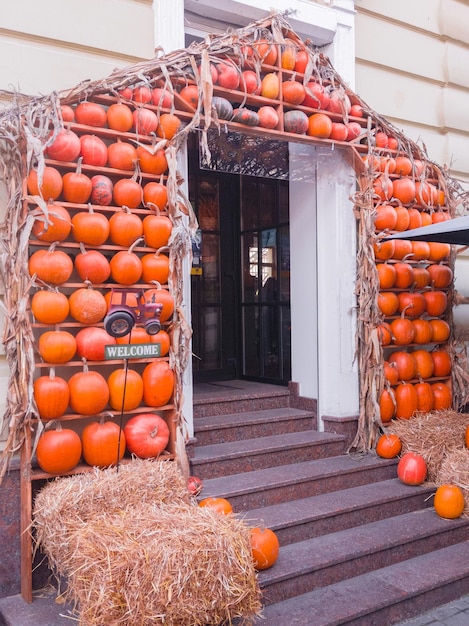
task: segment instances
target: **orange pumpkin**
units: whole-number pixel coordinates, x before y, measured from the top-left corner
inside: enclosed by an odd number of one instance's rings
[[[169,334],[165,330],[161,330],[154,335],[150,336],[150,342],[155,343],[160,343],[160,357],[166,356],[169,352],[170,348],[170,343],[171,343]]]
[[[149,206],[153,208],[157,208],[160,210],[164,210],[167,204],[168,198],[166,185],[158,182],[148,182],[143,188],[143,201],[145,206]]]
[[[55,375],[55,368],[50,368],[49,374],[38,377],[34,382],[33,388],[34,392],[34,397],[40,418],[44,420],[53,420],[63,415],[68,407],[69,401],[69,389],[67,381],[62,378]]]
[[[279,549],[279,542],[276,534],[271,529],[262,527],[251,528],[251,547],[254,566],[256,570],[264,570],[273,566],[278,559]]]
[[[173,138],[177,133],[181,126],[181,119],[175,115],[170,113],[165,113],[160,116],[157,131],[158,136],[169,140]]]
[[[396,418],[401,419],[410,419],[418,409],[417,394],[415,387],[409,383],[403,382],[395,388],[396,406]]]
[[[449,354],[444,350],[436,350],[431,353],[434,363],[434,368],[433,375],[436,377],[443,377],[448,376],[451,372],[451,358]]]
[[[109,389],[105,379],[98,371],[89,370],[85,363],[83,370],[72,375],[68,381],[70,393],[70,406],[75,413],[86,415],[95,415],[99,413],[106,407],[109,397]]]
[[[107,380],[110,394],[109,399],[109,403],[112,408],[117,411],[131,411],[139,406],[143,397],[143,381],[141,376],[137,371],[123,368],[123,369],[114,370],[109,376]]]
[[[172,296],[167,289],[161,288],[154,289],[150,289],[145,291],[144,297],[147,302],[155,303],[161,303],[163,306],[160,316],[161,322],[165,322],[169,320],[172,316],[174,311],[174,300]]]
[[[425,298],[426,302],[426,310],[428,315],[432,317],[438,317],[443,314],[447,307],[447,297],[445,292],[440,290],[432,290],[426,292],[423,294]]]
[[[388,204],[384,204],[376,207],[375,227],[377,231],[387,230],[391,230],[395,229],[397,222],[397,215],[396,208]]]
[[[381,289],[389,289],[393,287],[395,283],[396,279],[396,270],[394,264],[384,263],[378,263],[376,267],[378,274],[378,278]]]
[[[469,448],[469,425],[467,425],[465,432],[465,444],[466,448]]]
[[[165,361],[155,360],[145,366],[142,374],[143,384],[143,400],[145,404],[151,407],[159,407],[168,403],[172,396],[174,388],[174,372],[170,369],[169,364]]]
[[[401,346],[407,345],[413,342],[415,334],[415,330],[411,320],[407,318],[402,314],[399,318],[392,320],[390,325],[393,338],[395,344]]]
[[[394,264],[395,273],[396,274],[394,286],[398,289],[408,289],[414,282],[414,272],[413,268],[409,263],[403,262],[398,262]]]
[[[133,122],[132,110],[126,105],[122,103],[115,103],[110,106],[107,111],[107,123],[109,128],[122,132],[126,132],[131,130]]]
[[[106,110],[100,105],[96,103],[84,101],[78,104],[75,110],[75,118],[77,123],[95,127],[105,127],[107,122]]]
[[[450,244],[438,242],[429,242],[430,250],[429,259],[430,261],[439,262],[445,260],[449,255],[451,251],[451,247]]]
[[[66,319],[69,314],[69,304],[67,296],[64,293],[53,290],[44,290],[36,291],[31,300],[31,310],[34,317],[38,322],[51,325],[58,324]]]
[[[434,402],[433,409],[436,411],[450,409],[452,405],[452,394],[450,386],[449,386],[443,382],[437,382],[432,384],[432,389],[434,398]]]
[[[157,209],[156,213],[148,214],[143,220],[143,232],[145,240],[145,244],[149,247],[157,249],[167,246],[172,232],[172,223],[169,217],[165,215],[161,215]]]
[[[415,350],[412,354],[416,362],[416,376],[425,379],[429,378],[433,375],[434,367],[434,362],[431,353],[426,350]]]
[[[36,456],[39,467],[44,471],[50,474],[62,474],[72,470],[79,462],[82,452],[82,445],[79,435],[74,431],[70,429],[63,429],[59,421],[55,430],[47,430],[40,436],[36,450]]]
[[[374,253],[377,260],[383,260],[383,261],[391,259],[393,257],[395,250],[395,240],[391,240],[383,242],[381,241],[373,244]]]
[[[55,244],[52,244],[48,250],[38,250],[32,254],[29,259],[28,266],[29,272],[31,276],[36,275],[40,280],[53,285],[60,285],[66,282],[70,277],[73,271],[73,262],[68,254],[60,250],[55,250]]]
[[[97,246],[102,245],[108,238],[110,229],[107,217],[103,213],[95,212],[91,204],[90,204],[87,211],[81,211],[72,217],[72,234],[75,241],[90,245]]]
[[[399,205],[396,209],[397,220],[395,230],[400,231],[404,231],[408,229],[410,224],[410,217],[409,212],[407,208]],[[395,188],[395,181],[393,185]]]
[[[131,144],[118,139],[115,143],[110,144],[108,147],[108,167],[116,169],[132,171],[134,170],[138,157],[136,148]]]
[[[414,283],[415,289],[423,289],[428,286],[429,286],[430,282],[430,275],[426,267],[417,266],[413,268],[414,274]]]
[[[427,268],[430,278],[432,284],[435,289],[443,289],[447,287],[452,283],[453,279],[453,273],[452,269],[448,266],[443,264],[430,264]]]
[[[72,293],[69,298],[70,314],[76,320],[84,324],[96,324],[104,318],[107,312],[107,305],[103,295],[100,291],[87,287],[89,288],[79,288]]]
[[[432,332],[431,341],[438,343],[443,343],[449,338],[451,331],[449,324],[445,320],[437,319],[433,319],[429,321]]]
[[[309,117],[307,135],[316,137],[321,138],[329,138],[331,134],[332,130],[332,122],[328,115],[321,113],[315,113]]]
[[[116,182],[113,189],[113,198],[116,205],[133,209],[138,207],[141,203],[143,199],[143,190],[141,186],[133,177],[129,179],[121,179]]]
[[[376,451],[377,455],[383,458],[389,459],[397,457],[400,453],[402,448],[402,443],[398,435],[389,433],[381,435],[378,440],[376,446]]]
[[[62,364],[72,360],[76,353],[77,347],[75,336],[66,331],[56,330],[52,331],[47,331],[41,334],[38,341],[38,347],[39,353],[43,360],[48,363],[53,363]]]
[[[407,177],[403,177],[393,181],[393,196],[403,204],[405,205],[410,203],[415,200],[416,191],[416,187],[414,182],[411,178]]]
[[[414,328],[414,335],[413,342],[417,344],[426,344],[432,341],[432,335],[433,335],[431,323],[427,320],[420,318],[411,321]]]
[[[158,175],[164,174],[168,170],[168,165],[166,155],[164,149],[157,150],[153,153],[149,147],[141,146],[137,146],[137,155],[139,164],[142,172]]]
[[[388,389],[384,389],[381,394],[379,402],[381,422],[385,423],[390,422],[395,415],[396,411],[396,403],[395,396],[394,392]]]
[[[421,382],[414,385],[417,395],[417,411],[426,413],[432,411],[434,408],[434,396],[433,389],[431,384],[427,382]]]
[[[102,253],[97,250],[86,250],[83,244],[80,242],[80,253],[76,254],[74,265],[77,272],[82,281],[88,281],[93,284],[105,283],[110,276],[110,265],[108,260]]]
[[[412,353],[401,350],[397,350],[388,357],[388,362],[397,368],[399,380],[407,381],[416,377],[417,363]]]
[[[91,195],[92,189],[92,183],[90,178],[85,174],[83,174],[81,169],[82,163],[82,156],[78,160],[75,172],[67,172],[63,177],[63,197],[67,202],[80,204],[87,203]]]
[[[120,284],[129,285],[137,283],[142,275],[142,263],[140,258],[137,254],[133,252],[134,247],[141,241],[137,240],[128,250],[122,250],[116,253],[111,259],[110,263],[112,279]]]
[[[103,468],[115,465],[124,457],[126,443],[124,431],[115,422],[109,421],[105,422],[103,417],[99,422],[93,422],[86,425],[82,433],[83,458],[88,465]]]
[[[40,209],[35,209],[32,214],[36,216],[32,229],[32,233],[38,240],[48,242],[64,241],[70,233],[72,227],[70,214],[63,206],[50,204],[47,208],[47,215]]]
[[[202,500],[198,503],[199,507],[204,508],[209,508],[221,514],[227,515],[233,512],[231,503],[227,499],[219,497],[207,497]]]
[[[168,282],[169,274],[169,260],[168,256],[157,251],[156,253],[149,253],[143,256],[141,260],[142,262],[142,278],[144,282],[149,283],[156,280],[159,284],[164,284]]]
[[[435,512],[441,517],[445,519],[455,519],[461,516],[464,510],[465,506],[464,494],[459,486],[452,484],[443,484],[437,488],[434,498],[434,504]]]
[[[388,361],[384,361],[383,365],[384,375],[386,379],[390,385],[396,385],[399,380],[399,374],[396,363],[389,363]]]
[[[296,105],[300,105],[304,100],[306,96],[305,88],[302,83],[295,80],[287,80],[282,83],[282,99],[286,102],[290,104]]]
[[[62,191],[63,185],[62,177],[60,173],[57,169],[50,166],[45,166],[42,173],[42,179],[38,180],[38,171],[33,169],[29,173],[27,179],[27,186],[28,192],[32,195],[39,195],[47,202],[55,200],[59,197]]]
[[[113,243],[127,248],[143,235],[143,226],[141,218],[134,213],[132,213],[128,207],[122,207],[122,209],[114,213],[109,220],[110,230],[109,238]]]
[[[380,292],[378,295],[378,306],[381,312],[387,317],[394,315],[398,309],[399,303],[398,296],[393,292]]]

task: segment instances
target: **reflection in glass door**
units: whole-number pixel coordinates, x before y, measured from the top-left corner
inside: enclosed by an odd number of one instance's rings
[[[242,371],[244,376],[255,379],[264,379],[271,382],[287,384],[290,379],[291,369],[290,346],[290,266],[288,212],[288,182],[242,177],[241,194],[242,289],[241,298],[243,343],[243,358]]]

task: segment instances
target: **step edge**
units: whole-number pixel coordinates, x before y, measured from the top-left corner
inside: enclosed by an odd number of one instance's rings
[[[455,533],[462,528],[469,527],[469,520],[456,524],[451,528],[434,527],[423,530],[419,529],[412,535],[405,536],[398,533],[389,541],[389,535],[380,535],[381,543],[371,546],[363,546],[355,552],[350,551],[341,553],[332,558],[323,561],[315,566],[307,565],[280,573],[276,576],[273,568],[260,573],[259,578],[260,583],[277,584],[282,581],[315,572],[320,572],[341,564],[358,560],[366,556],[378,555],[382,552],[410,545],[416,542],[441,535],[445,535],[449,532]],[[286,552],[294,552],[299,549],[304,552],[315,543],[325,544],[334,542],[334,537],[349,535],[358,535],[361,529],[371,526],[370,532],[374,532],[373,527],[379,528],[393,519],[391,516],[382,520],[378,520],[365,525],[346,529],[285,545],[280,549]],[[415,516],[424,513],[428,517],[436,515],[431,509],[424,509],[395,516],[395,520],[400,520],[402,524],[406,524],[406,518],[410,521]],[[455,545],[461,542],[457,541],[448,545]],[[299,564],[298,559],[294,563]],[[405,531],[403,527],[401,533]]]

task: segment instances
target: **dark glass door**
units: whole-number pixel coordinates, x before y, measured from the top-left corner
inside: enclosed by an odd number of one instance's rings
[[[288,211],[288,182],[265,179],[241,177],[241,239],[242,273],[241,304],[243,348],[242,372],[244,377],[275,383],[289,383],[291,372],[290,341],[290,265]]]
[[[198,218],[199,226],[193,245],[193,264],[191,274],[193,342],[193,366],[194,380],[198,382],[233,379],[239,376],[237,365],[239,361],[238,349],[239,343],[238,322],[236,314],[239,305],[237,300],[238,286],[238,271],[234,261],[240,256],[237,250],[238,227],[236,227],[239,199],[237,177],[199,171],[192,174],[189,178],[190,199]]]
[[[273,384],[288,384],[291,373],[290,340],[290,277],[288,181],[230,174],[199,169],[197,149],[189,151],[189,196],[199,222],[199,228],[193,243],[193,264],[191,273],[194,383],[241,378],[269,382]]]

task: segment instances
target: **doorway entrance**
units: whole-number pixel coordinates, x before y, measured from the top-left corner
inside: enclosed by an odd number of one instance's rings
[[[193,242],[193,264],[191,273],[193,347],[193,374],[195,383],[235,379],[253,380],[282,385],[288,384],[291,374],[290,333],[290,271],[288,181],[225,173],[200,169],[197,142],[193,141],[189,150],[189,196],[200,225]]]

